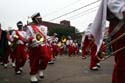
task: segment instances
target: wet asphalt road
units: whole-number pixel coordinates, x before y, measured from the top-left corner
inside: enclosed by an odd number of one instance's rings
[[[81,59],[81,56],[69,57],[65,55],[66,56],[58,56],[55,62],[55,64],[48,64],[48,66],[46,70],[44,72],[45,77],[44,79],[40,79],[39,77],[39,83],[111,83],[112,75],[113,70],[114,58],[113,56],[104,61],[101,62],[101,69],[100,67],[99,71],[93,71],[89,70],[88,66],[89,66],[90,59],[89,57],[86,59]],[[23,71],[22,75],[16,75],[14,72],[14,68],[12,68],[10,62],[6,70],[1,64],[0,67],[0,83],[30,83],[30,79],[29,70],[30,72],[29,66],[29,62],[27,61],[23,69]]]

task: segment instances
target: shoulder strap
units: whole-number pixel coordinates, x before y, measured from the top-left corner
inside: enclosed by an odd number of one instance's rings
[[[124,21],[120,21],[113,30],[109,35],[111,37],[117,33],[122,27],[124,25]]]
[[[44,34],[40,31],[36,25],[32,25],[32,28],[35,34],[37,34],[38,33],[44,37],[44,39],[46,39]]]
[[[24,42],[25,41],[24,37],[22,37],[19,33],[17,29],[16,31],[15,31],[17,35],[18,35],[20,40]]]

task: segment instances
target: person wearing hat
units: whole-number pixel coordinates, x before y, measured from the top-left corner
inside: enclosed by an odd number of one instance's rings
[[[14,30],[12,33],[11,38],[10,36],[11,40],[12,44],[13,42],[13,46],[12,47],[15,60],[15,72],[18,76],[19,75],[22,73],[22,68],[24,65],[27,59],[26,44],[25,46],[26,40],[26,32],[21,29],[23,29],[23,25],[22,21],[18,21],[20,22],[17,22],[17,26],[18,30]]]
[[[73,53],[73,49],[74,49],[73,45],[73,41],[71,37],[72,36],[68,36],[67,38],[66,45],[68,50],[68,54],[70,57]]]
[[[49,53],[51,56],[51,61],[48,62],[48,64],[54,64],[53,52],[52,47],[52,37],[51,36],[47,36],[47,45],[49,52]]]
[[[33,23],[31,23],[31,24],[27,26],[27,39],[29,43],[29,51],[30,67],[30,74],[31,78],[30,79],[31,83],[38,83],[38,78],[36,76],[38,72],[40,78],[44,78],[43,72],[46,68],[49,60],[50,62],[51,58],[51,55],[48,53],[50,53],[47,47],[46,43],[48,28],[42,24],[42,19],[40,15],[40,13],[38,13],[34,14],[33,16],[31,16]]]
[[[82,37],[81,45],[82,51],[82,59],[86,59],[87,55],[89,54],[89,50],[87,50],[88,44],[89,46],[88,40],[89,42],[88,37],[88,35],[84,34]]]
[[[52,47],[53,57],[55,60],[57,56],[59,51],[58,44],[58,40],[57,33],[54,33],[52,37]]]
[[[112,44],[113,53],[114,52],[115,52],[120,49],[123,49],[118,52],[114,54],[115,58],[115,61],[113,74],[112,79],[112,83],[124,83],[125,81],[125,71],[124,73],[125,69],[125,42],[124,44],[125,40],[125,0],[109,0],[108,5],[108,10],[109,8],[108,14],[109,12],[113,14],[114,18],[111,17],[113,16],[107,15],[108,18],[109,16],[109,19],[108,19],[110,23],[109,26],[109,31],[112,42],[115,39],[118,39],[116,42]],[[123,36],[119,39],[118,38],[121,36]]]
[[[95,43],[97,46],[97,52],[98,52],[100,48],[103,41],[105,29],[106,29],[106,20],[109,21],[109,33],[111,40],[112,49],[115,60],[113,61],[115,61],[114,65],[114,69],[112,77],[112,83],[125,83],[125,0],[101,0],[101,3],[99,9],[97,13],[94,21],[92,25],[91,32],[94,37],[95,41]]]
[[[83,43],[83,58],[85,56],[86,52],[87,51],[90,56],[90,61],[89,68],[90,70],[94,70],[94,71],[99,69],[97,65],[97,64],[99,61],[96,55],[97,47],[95,43],[94,44],[94,39],[90,31],[91,27],[92,27],[92,23],[89,24],[84,36],[83,37],[84,42]]]

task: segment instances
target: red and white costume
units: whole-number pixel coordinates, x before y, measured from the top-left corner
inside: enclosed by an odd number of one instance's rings
[[[59,50],[58,45],[58,38],[54,36],[52,36],[52,45],[53,57],[55,58],[58,54]]]
[[[11,39],[12,43],[16,43],[15,49],[13,50],[13,54],[16,62],[14,63],[16,64],[15,71],[16,72],[20,71],[20,68],[23,67],[27,59],[27,55],[25,42],[26,38],[26,33],[27,32],[23,31],[16,30],[12,32]],[[16,34],[17,38],[15,36]]]
[[[72,39],[68,39],[66,42],[68,53],[68,54],[70,57],[73,53],[74,52],[73,41]]]
[[[104,37],[105,28],[106,23],[106,19],[107,17],[110,23],[109,26],[109,33],[111,37],[111,40],[115,40],[116,39],[125,33],[125,20],[124,22],[125,16],[125,0],[102,0],[101,4],[96,16],[93,24],[92,29],[91,31],[96,41],[94,42],[97,44],[98,48],[100,48]],[[112,77],[112,83],[124,83],[125,81],[125,71],[124,73],[125,69],[125,49],[122,49],[125,47],[125,36],[122,37],[112,44],[113,53],[114,52],[119,51],[118,52],[114,54],[115,58],[115,62],[114,69]],[[117,51],[120,49],[121,49],[123,50]]]
[[[89,53],[89,48],[88,50],[89,46],[91,40],[90,39],[91,35],[90,32],[86,31],[88,32],[85,32],[85,35],[83,35],[81,44],[82,50],[82,58],[86,58],[86,55],[90,54]]]
[[[47,45],[49,52],[50,57],[51,55],[51,61],[50,61],[47,63],[53,64],[54,64],[53,58],[54,59],[53,55],[53,51],[52,48],[53,50],[52,45],[52,38],[49,36],[47,36]]]
[[[48,62],[49,60],[50,62],[51,56],[49,53],[49,51],[46,44],[47,31],[48,31],[47,27],[43,25],[40,25],[38,26],[34,24],[30,24],[32,25],[27,26],[27,38],[29,42],[29,52],[30,64],[31,72],[30,70],[30,75],[36,75],[38,72],[39,71],[45,70],[47,66]],[[44,39],[44,41],[38,42],[36,41],[35,37],[38,32]]]
[[[90,70],[97,70],[98,68],[97,67],[97,63],[99,63],[99,61],[96,55],[97,47],[98,46],[94,43],[93,36],[91,34],[88,39],[89,39],[89,44],[88,42],[89,45],[87,49],[91,50],[90,51],[90,58],[91,56],[90,61],[90,67],[89,65]]]
[[[57,43],[60,44],[59,49],[59,54],[62,56],[64,53],[64,48],[65,44],[61,42]]]

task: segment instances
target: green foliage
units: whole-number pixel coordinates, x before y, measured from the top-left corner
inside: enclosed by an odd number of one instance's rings
[[[58,34],[58,38],[61,39],[62,36],[66,36],[65,37],[69,36],[69,35],[73,37],[75,33],[75,30],[76,29],[67,27],[65,28],[60,27],[58,28],[55,27],[50,30],[49,31],[49,35],[53,35],[53,33],[57,33]]]

